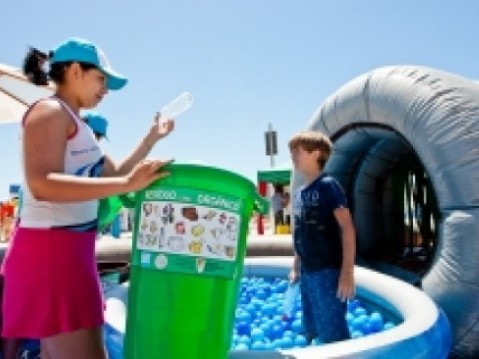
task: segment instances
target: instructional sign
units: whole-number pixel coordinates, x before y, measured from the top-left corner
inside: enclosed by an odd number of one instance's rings
[[[158,270],[186,273],[227,277],[232,277],[235,273],[241,217],[240,213],[242,204],[241,200],[209,192],[178,188],[167,188],[145,190],[137,222],[136,246],[138,253],[133,257],[134,264]]]

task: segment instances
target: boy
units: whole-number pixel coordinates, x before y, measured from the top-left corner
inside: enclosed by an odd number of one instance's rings
[[[309,343],[316,337],[323,344],[350,338],[346,318],[346,300],[354,297],[354,278],[355,232],[350,213],[347,207],[345,195],[335,179],[322,172],[331,152],[332,145],[329,139],[320,132],[305,131],[293,136],[289,143],[294,168],[304,176],[306,184],[295,191],[293,200],[294,232],[293,236],[294,242],[295,256],[289,279],[292,283],[300,279],[303,310],[303,325],[306,337]]]

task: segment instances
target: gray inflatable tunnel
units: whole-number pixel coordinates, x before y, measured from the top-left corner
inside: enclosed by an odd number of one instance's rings
[[[366,256],[399,241],[397,236],[405,231],[397,225],[403,225],[404,208],[395,203],[404,196],[402,189],[398,190],[391,178],[397,167],[417,163],[421,166],[428,183],[436,213],[436,222],[429,226],[436,232],[434,243],[427,247],[432,253],[426,269],[420,273],[420,286],[446,313],[453,329],[454,341],[453,357],[479,357],[479,85],[472,80],[438,70],[415,66],[396,66],[377,69],[352,80],[329,97],[314,114],[306,129],[321,131],[334,141],[334,150],[324,170],[333,175],[342,185],[346,191],[357,229],[358,257]],[[298,173],[293,173],[293,189],[303,182]]]

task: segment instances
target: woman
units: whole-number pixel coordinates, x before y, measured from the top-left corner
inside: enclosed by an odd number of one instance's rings
[[[122,163],[115,165],[100,149],[92,131],[79,117],[80,110],[95,107],[110,90],[119,90],[128,81],[110,68],[103,52],[88,40],[71,38],[58,45],[49,57],[50,65],[49,77],[56,85],[56,96],[41,100],[30,107],[23,119],[23,161],[25,181],[20,219],[2,266],[4,278],[3,319],[2,336],[8,338],[36,338],[41,340],[42,359],[106,359],[102,336],[103,303],[96,265],[94,247],[96,234],[98,199],[109,196],[143,189],[154,181],[169,175],[161,169],[168,161],[143,159],[159,139],[173,130],[174,122],[170,120],[160,123],[157,116],[150,130],[137,147]]]

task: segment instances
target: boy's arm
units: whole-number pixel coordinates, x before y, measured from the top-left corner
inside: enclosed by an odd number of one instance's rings
[[[355,291],[354,276],[354,267],[356,247],[355,230],[349,210],[346,208],[339,208],[334,211],[334,214],[341,229],[342,239],[342,261],[337,296],[342,300],[351,299],[354,295]]]

